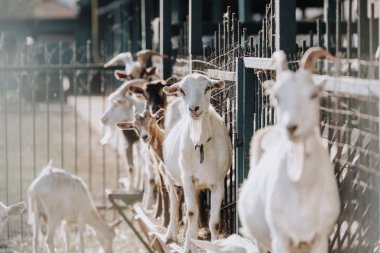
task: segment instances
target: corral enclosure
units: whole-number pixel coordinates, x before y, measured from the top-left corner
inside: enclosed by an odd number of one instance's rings
[[[226,235],[238,232],[239,224],[236,208],[239,187],[248,174],[249,141],[256,130],[275,123],[276,112],[270,107],[269,99],[261,85],[265,80],[277,78],[270,59],[271,54],[280,48],[286,51],[291,69],[296,70],[300,59],[307,48],[314,46],[324,47],[338,56],[338,64],[320,59],[314,74],[315,82],[326,81],[326,91],[321,101],[321,134],[325,145],[329,150],[340,192],[342,213],[330,238],[330,252],[380,252],[380,228],[379,111],[380,84],[379,80],[379,64],[375,57],[375,52],[378,47],[378,19],[375,15],[376,5],[366,1],[358,1],[356,12],[352,10],[353,1],[325,1],[324,7],[328,10],[321,19],[311,22],[310,29],[305,31],[305,23],[297,22],[283,14],[295,7],[285,1],[267,1],[258,33],[250,34],[229,7],[226,11],[222,21],[203,47],[203,55],[189,52],[189,35],[196,32],[188,30],[189,20],[179,27],[179,33],[175,40],[178,46],[176,58],[185,58],[187,63],[171,61],[174,70],[180,77],[191,71],[204,72],[208,77],[226,80],[226,88],[213,94],[212,103],[226,122],[233,145],[233,164],[225,180],[225,191],[221,214],[221,232]],[[86,46],[77,48],[76,42],[44,43],[29,45],[19,41],[10,52],[3,47],[0,51],[0,137],[0,176],[0,199],[10,203],[25,199],[28,185],[51,158],[57,167],[62,167],[82,177],[94,195],[97,206],[103,208],[109,205],[104,190],[108,188],[118,189],[118,179],[125,173],[122,161],[116,151],[117,139],[110,145],[102,146],[99,142],[103,132],[99,119],[106,106],[105,97],[121,83],[114,80],[113,69],[104,69],[101,62],[105,62],[119,50],[125,49],[119,39],[124,39],[123,34],[119,37],[109,28],[107,40],[100,44],[98,63],[93,56],[93,44],[89,41]],[[30,232],[26,212],[22,217],[11,219],[4,239],[10,239],[16,235],[27,236]],[[210,197],[206,190],[202,195],[202,206],[207,219]],[[130,21],[121,23],[122,29],[132,25]],[[127,5],[121,11],[132,11]],[[136,45],[129,45],[128,50],[134,50]],[[163,36],[165,45],[170,38]],[[109,17],[103,15],[104,23]],[[349,15],[341,14],[348,10]]]

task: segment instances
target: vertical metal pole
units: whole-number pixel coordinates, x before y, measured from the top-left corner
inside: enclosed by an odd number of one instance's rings
[[[20,200],[23,200],[23,169],[22,156],[23,152],[22,137],[22,113],[23,115],[22,106],[22,91],[23,85],[20,80],[20,74],[18,74],[18,83],[19,107],[19,117],[18,121],[19,125],[19,134],[18,132],[19,138],[19,188]],[[19,45],[17,45],[17,66],[20,67],[20,50],[21,50]],[[21,214],[21,222],[20,220],[21,226],[21,233],[22,239],[24,235],[23,226],[23,214]]]
[[[98,10],[98,0],[91,0],[91,30],[92,34],[93,48],[92,46],[94,58],[96,62],[99,62],[99,29]]]
[[[152,49],[152,33],[151,29],[152,13],[152,9],[153,1],[151,0],[141,0],[141,13],[142,41],[142,49]]]
[[[47,115],[46,119],[47,135],[47,143],[46,147],[47,157],[47,162],[51,159],[50,154],[50,101],[49,94],[50,92],[48,80],[48,72],[45,68],[44,75],[45,73],[45,78],[46,106],[46,111]],[[50,64],[48,57],[48,52],[47,45],[45,42],[44,47],[44,60],[47,65],[51,65]]]
[[[92,191],[92,129],[91,125],[92,121],[92,110],[91,95],[92,97],[91,85],[90,70],[87,70],[87,74],[88,94],[88,112],[89,116],[88,125],[88,138],[89,142],[88,149],[89,154],[88,159],[89,169],[88,173],[89,183],[89,190]],[[86,50],[87,54],[86,55],[87,64],[90,64],[91,58],[91,41],[87,41]]]
[[[4,102],[4,132],[5,152],[5,181],[6,199],[6,203],[8,206],[9,202],[9,191],[10,193],[9,184],[9,168],[8,139],[8,106],[7,99],[8,81],[8,77],[7,73],[4,73],[4,98],[3,96]],[[7,239],[9,239],[10,235],[10,227],[8,222],[7,224]],[[7,66],[8,59],[6,51],[4,55],[5,59],[5,66]]]
[[[160,0],[160,53],[166,55],[170,57],[171,55],[171,0]],[[163,61],[162,67],[163,69],[161,78],[165,79],[169,77],[171,72],[171,65],[169,61]]]
[[[296,21],[295,17],[296,7],[296,0],[276,0],[275,2],[276,22],[276,50],[284,50],[288,54],[295,53],[296,37]]]
[[[352,39],[352,33],[351,29],[352,23],[352,1],[354,0],[348,0],[349,4],[348,12],[347,29],[347,59],[349,60],[351,57]],[[351,65],[349,61],[348,66],[348,75],[352,74],[351,73]]]
[[[358,17],[357,21],[358,27],[358,58],[366,60],[369,53],[369,21],[367,15],[367,0],[361,0],[359,1],[358,2]],[[358,77],[363,77],[363,70],[361,65],[359,63],[359,70]]]
[[[335,45],[336,43],[336,55],[338,56],[340,52],[341,46],[341,0],[336,0],[336,18],[335,22],[336,26],[336,36],[335,34],[336,39],[334,40],[336,40]]]
[[[251,15],[252,15],[250,7],[250,3],[252,3],[252,1],[248,0],[239,0],[238,4],[239,14],[239,20],[242,22],[250,22],[251,20]]]
[[[192,72],[192,59],[193,55],[202,55],[202,6],[203,0],[189,0],[189,49],[190,65],[189,63],[190,68],[190,72]]]
[[[78,98],[77,100],[78,93],[77,80],[78,74],[77,70],[74,70],[73,80],[74,96],[74,143],[75,141],[74,148],[74,155],[75,153],[74,163],[75,175],[79,174],[78,173],[78,117],[77,112]],[[73,42],[73,64],[77,64],[77,57],[76,42]]]
[[[60,102],[60,116],[61,124],[60,128],[61,132],[61,168],[65,168],[64,163],[64,98],[63,81],[62,66],[63,62],[63,58],[62,41],[60,41],[59,44],[59,63],[60,67],[59,74],[59,78]]]

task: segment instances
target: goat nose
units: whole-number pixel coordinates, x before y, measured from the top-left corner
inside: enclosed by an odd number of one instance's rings
[[[294,134],[295,130],[296,131],[298,127],[297,125],[289,125],[287,126],[287,130],[290,134]]]
[[[148,136],[149,135],[142,135],[141,137],[143,140],[147,140]]]
[[[193,106],[189,107],[189,109],[191,112],[195,112],[198,111],[199,107],[200,106]]]

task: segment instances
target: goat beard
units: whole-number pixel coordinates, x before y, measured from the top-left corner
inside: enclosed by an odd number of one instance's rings
[[[199,119],[195,120],[190,120],[190,137],[194,145],[200,145],[206,142],[209,137],[210,139],[211,135],[211,125],[209,121],[208,117],[200,117]]]

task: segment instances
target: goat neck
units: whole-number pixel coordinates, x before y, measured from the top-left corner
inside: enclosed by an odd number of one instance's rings
[[[150,142],[149,140],[149,144],[152,148],[156,155],[161,161],[162,162],[164,161],[163,156],[163,146],[164,136],[164,132],[159,126],[157,123],[158,122],[152,122],[149,130],[152,136]]]
[[[190,133],[190,138],[192,142],[193,146],[199,146],[204,144],[209,141],[211,137],[212,139],[212,135],[211,122],[209,116],[209,112],[203,112],[201,116],[201,117],[195,120],[189,117],[190,123],[190,129],[189,127]]]

